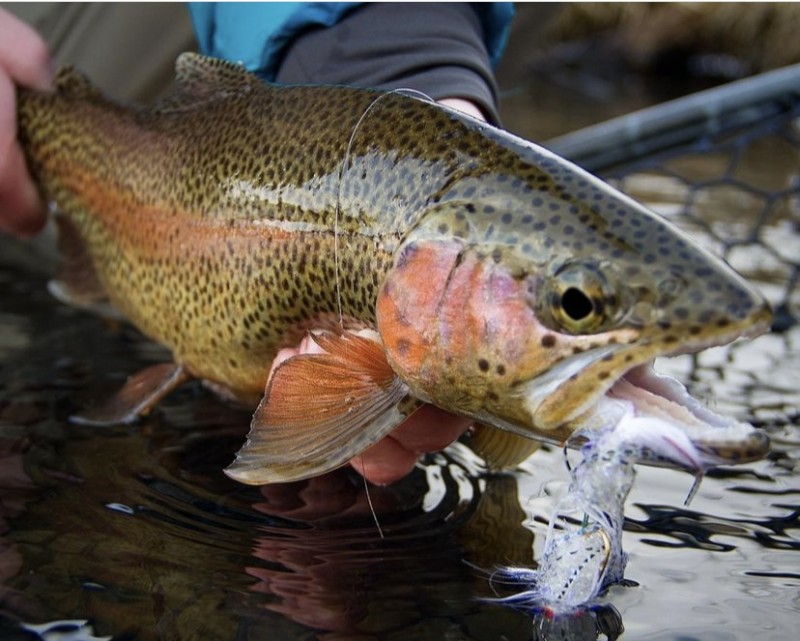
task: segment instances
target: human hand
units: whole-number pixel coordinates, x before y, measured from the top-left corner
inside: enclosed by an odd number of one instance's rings
[[[479,120],[486,121],[486,117],[478,106],[472,101],[461,98],[444,98],[437,101],[440,104],[457,110],[473,117]]]
[[[473,423],[472,419],[455,415],[432,405],[423,405],[409,416],[405,421],[380,441],[349,462],[350,466],[372,483],[378,485],[387,485],[399,480],[411,472],[420,456],[424,453],[442,450],[460,437]],[[296,348],[285,348],[279,351],[274,360],[269,375],[270,379],[278,365],[290,358],[302,354],[315,354],[322,353],[322,348],[311,338],[307,335]]]
[[[4,10],[0,9],[0,109],[0,230],[28,236],[40,231],[45,221],[45,209],[28,171],[23,154],[17,140],[16,97],[15,84],[37,89],[47,90],[51,87],[52,75],[49,52],[43,39],[29,26]]]

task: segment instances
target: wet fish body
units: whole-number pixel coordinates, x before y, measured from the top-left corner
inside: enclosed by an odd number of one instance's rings
[[[178,59],[176,93],[153,108],[127,109],[112,103],[72,70],[60,72],[55,93],[19,92],[20,138],[44,197],[56,204],[66,267],[53,291],[70,303],[90,307],[109,304],[147,335],[171,348],[176,363],[137,377],[106,412],[108,421],[133,419],[187,378],[199,378],[227,395],[257,406],[248,441],[228,473],[243,482],[262,483],[308,477],[339,466],[399,425],[412,397],[500,429],[480,431],[478,442],[501,463],[514,463],[530,450],[524,439],[566,440],[577,428],[621,420],[668,421],[687,436],[691,466],[751,460],[766,453],[767,439],[752,427],[711,414],[677,388],[648,373],[655,356],[701,349],[765,331],[771,318],[764,300],[730,269],[659,217],[575,166],[537,146],[464,115],[406,95],[339,87],[269,86],[231,64],[187,54]],[[323,353],[289,358],[267,383],[270,362],[280,348],[293,345],[310,330]],[[656,443],[657,457],[685,466],[686,452]]]

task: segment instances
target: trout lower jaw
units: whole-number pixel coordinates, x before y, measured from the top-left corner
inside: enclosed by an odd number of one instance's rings
[[[769,450],[769,437],[749,424],[718,415],[710,410],[689,394],[685,386],[675,379],[655,372],[651,362],[633,368],[618,380],[599,401],[577,420],[581,436],[590,438],[591,430],[612,428],[618,431],[638,461],[646,464],[672,466],[696,473],[717,465],[742,463],[761,459]]]

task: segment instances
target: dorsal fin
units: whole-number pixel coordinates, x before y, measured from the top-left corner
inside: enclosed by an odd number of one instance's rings
[[[58,69],[54,79],[54,86],[57,92],[62,95],[75,98],[105,99],[101,91],[94,86],[86,76],[71,65],[64,65]]]
[[[247,95],[264,84],[259,78],[248,72],[240,65],[190,52],[179,55],[175,66],[176,78],[175,87],[171,93],[154,107],[154,111],[160,113],[169,113],[190,111],[209,102],[232,96]]]
[[[176,62],[176,87],[175,94],[196,99],[212,96],[216,96],[222,93],[249,93],[254,88],[261,85],[262,81],[247,71],[242,65],[189,52],[180,55]]]

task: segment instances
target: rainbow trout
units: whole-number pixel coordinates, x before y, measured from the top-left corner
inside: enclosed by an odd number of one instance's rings
[[[271,86],[229,63],[185,53],[177,62],[177,89],[153,108],[125,108],[110,101],[71,68],[59,72],[54,93],[19,92],[19,136],[44,198],[56,208],[65,270],[50,289],[61,299],[84,308],[108,305],[174,354],[174,363],[155,366],[132,378],[113,401],[88,418],[100,424],[135,420],[186,379],[196,378],[234,399],[257,406],[247,441],[226,473],[241,482],[257,484],[306,478],[339,467],[400,424],[417,400],[488,424],[475,438],[485,456],[496,464],[514,464],[530,452],[529,438],[562,443],[574,432],[622,423],[628,432],[647,441],[648,459],[697,471],[714,464],[756,460],[768,450],[768,439],[749,425],[715,415],[689,396],[678,382],[656,376],[649,367],[657,356],[691,352],[766,331],[771,315],[763,299],[734,272],[661,218],[582,170],[542,148],[462,114],[407,95],[342,87]],[[321,352],[289,358],[267,381],[271,361],[280,348],[294,345],[310,331]]]

